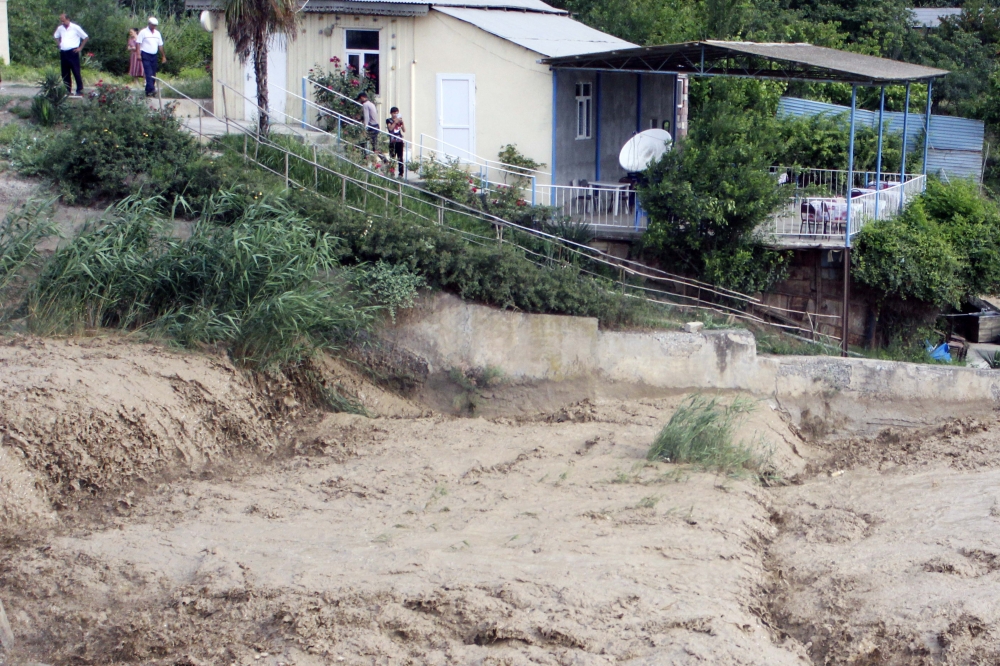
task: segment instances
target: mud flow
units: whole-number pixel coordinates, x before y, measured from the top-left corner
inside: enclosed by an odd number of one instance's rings
[[[559,405],[549,390],[513,386],[481,396],[488,418],[461,416],[447,406],[457,392],[408,400],[375,385],[349,367],[328,362],[329,380],[356,397],[368,415],[326,413],[313,407],[293,386],[254,380],[221,359],[115,340],[49,341],[15,337],[0,344],[0,598],[11,630],[0,653],[1,664],[507,664],[1000,664],[997,652],[1000,494],[995,418],[958,422],[920,431],[889,431],[870,439],[803,440],[776,404],[763,399],[736,437],[766,445],[779,478],[766,485],[645,459],[650,443],[682,399],[682,395],[578,396]]]

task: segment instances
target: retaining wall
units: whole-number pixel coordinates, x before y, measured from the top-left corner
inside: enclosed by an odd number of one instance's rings
[[[929,424],[948,416],[982,415],[1000,407],[1000,372],[980,369],[830,357],[758,356],[753,334],[742,330],[687,332],[631,332],[601,331],[595,318],[523,314],[470,304],[450,295],[438,294],[425,298],[385,334],[388,340],[425,360],[430,373],[446,372],[454,367],[500,367],[506,376],[519,381],[562,381],[597,375],[611,382],[623,382],[670,390],[742,390],[773,399],[796,423],[819,434],[876,429],[890,425],[908,426]]]

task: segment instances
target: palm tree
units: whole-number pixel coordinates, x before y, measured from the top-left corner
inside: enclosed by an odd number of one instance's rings
[[[257,99],[260,134],[267,134],[269,128],[268,105],[268,77],[267,66],[269,40],[277,34],[291,40],[296,36],[296,16],[298,8],[298,0],[225,0],[224,13],[228,35],[234,45],[236,54],[241,64],[245,66],[252,56],[257,85]]]

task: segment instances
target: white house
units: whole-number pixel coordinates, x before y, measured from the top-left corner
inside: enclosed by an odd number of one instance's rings
[[[301,117],[302,80],[313,66],[328,67],[335,56],[344,61],[378,68],[378,107],[384,118],[392,105],[401,108],[411,142],[437,148],[444,143],[451,154],[467,153],[495,160],[500,149],[510,143],[554,172],[551,181],[565,185],[574,180],[617,179],[625,174],[618,166],[618,150],[634,132],[652,127],[665,127],[673,132],[686,115],[676,76],[563,70],[556,74],[540,59],[630,48],[634,45],[574,21],[566,12],[536,0],[442,0],[432,3],[409,0],[307,0],[302,7],[297,39],[274,44],[269,58],[269,83],[273,122],[297,122]],[[255,109],[232,91],[239,91],[252,100],[256,91],[252,68],[239,66],[219,14],[219,0],[187,0],[187,9],[211,11],[214,36],[215,108],[235,117],[251,117]],[[223,100],[223,83],[231,88]]]

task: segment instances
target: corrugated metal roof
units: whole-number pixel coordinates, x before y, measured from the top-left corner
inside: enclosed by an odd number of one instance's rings
[[[940,27],[942,18],[957,16],[962,14],[962,8],[910,8],[913,24],[919,27],[932,28],[936,28]]]
[[[635,45],[592,28],[563,15],[513,11],[503,11],[448,7],[435,3],[434,10],[471,24],[485,31],[547,57],[557,57],[605,51],[616,48],[631,48]]]
[[[430,6],[465,7],[480,9],[507,9],[556,14],[567,14],[564,10],[558,9],[538,0],[441,0],[437,2],[430,2],[426,0],[306,0],[302,11],[313,13],[348,13],[355,9],[358,14],[397,14],[408,6],[423,6],[424,14]],[[186,0],[185,7],[189,10],[210,10],[221,11],[223,0]]]
[[[928,173],[937,173],[942,170],[949,176],[979,178],[982,168],[982,154],[984,139],[984,122],[979,120],[932,114],[930,128],[930,146],[928,158]],[[778,116],[807,116],[824,115],[837,116],[849,114],[849,107],[798,98],[785,97],[779,101]],[[923,148],[917,145],[921,139],[925,122],[923,113],[910,113],[907,125],[907,146],[912,149]],[[888,132],[903,133],[903,114],[899,112],[885,112],[884,119]],[[855,116],[858,126],[878,128],[878,113],[866,110],[857,110]]]
[[[555,68],[574,68],[642,72],[677,72],[698,75],[722,75],[745,76],[762,79],[832,81],[871,85],[932,79],[947,74],[946,70],[802,43],[764,43],[706,40],[678,44],[638,48],[551,59],[545,61]]]

